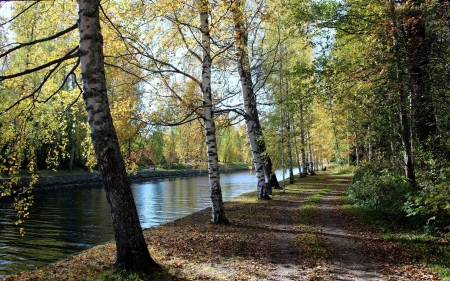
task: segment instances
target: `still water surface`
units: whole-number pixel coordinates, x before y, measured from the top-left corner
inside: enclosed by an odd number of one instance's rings
[[[100,186],[94,187],[60,188],[45,190],[34,191],[34,203],[30,212],[30,217],[22,226],[26,232],[25,236],[20,236],[18,227],[13,224],[16,220],[15,213],[11,208],[11,203],[6,200],[0,200],[0,279],[11,274],[63,259],[67,256],[113,239],[113,233],[109,211],[103,188]],[[133,184],[132,187],[142,227],[147,228],[185,216],[194,212],[211,206],[207,177],[190,177],[186,178]],[[248,172],[221,174],[221,185],[224,201],[256,189],[256,180],[255,175]]]

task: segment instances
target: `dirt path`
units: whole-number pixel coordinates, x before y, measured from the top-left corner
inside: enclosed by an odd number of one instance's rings
[[[364,253],[364,249],[360,243],[353,238],[345,228],[339,208],[340,193],[342,192],[343,187],[338,187],[327,194],[323,196],[318,207],[322,232],[329,245],[331,254],[328,263],[328,273],[332,280],[382,280],[382,276],[379,272],[378,268],[368,255]]]
[[[355,280],[361,281],[378,280],[441,280],[437,275],[432,273],[425,267],[415,262],[401,249],[394,244],[380,238],[376,232],[363,224],[349,213],[343,209],[342,193],[349,184],[349,179],[344,177],[328,175],[328,181],[332,181],[337,183],[336,187],[331,191],[322,197],[318,209],[320,220],[321,233],[326,240],[329,247],[330,254],[325,266],[324,280],[342,280],[346,281]]]
[[[279,281],[296,280],[300,280],[304,275],[302,271],[301,254],[297,246],[297,239],[299,235],[298,220],[298,216],[296,215],[298,212],[299,204],[303,204],[306,199],[304,196],[295,201],[286,199],[282,199],[283,208],[279,209],[277,220],[272,222],[274,231],[272,235],[273,240],[270,245],[271,251],[270,261],[271,267],[271,272],[270,277],[263,280],[275,280]]]

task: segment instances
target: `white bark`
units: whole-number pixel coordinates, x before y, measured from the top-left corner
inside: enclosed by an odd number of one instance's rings
[[[241,1],[235,1],[233,11],[233,15],[235,34],[236,61],[238,71],[240,78],[241,89],[244,102],[246,128],[250,143],[257,180],[258,199],[262,199],[268,196],[265,191],[265,183],[266,181],[264,171],[264,160],[262,156],[261,146],[259,145],[258,138],[262,135],[260,134],[257,122],[258,115],[256,103],[256,98],[253,90],[253,86],[251,76],[250,66],[247,49],[247,33],[244,26],[242,16],[243,18],[241,3]]]
[[[78,0],[79,10],[79,23],[80,41],[79,48],[83,87],[83,96],[87,112],[91,135],[97,159],[98,165],[110,210],[115,238],[117,253],[115,269],[133,272],[146,272],[152,267],[158,267],[150,256],[142,231],[136,207],[131,190],[131,186],[126,173],[125,163],[121,154],[118,140],[110,112],[107,95],[103,51],[103,38],[101,33],[99,17],[99,8],[100,4],[98,0],[86,1]]]
[[[211,223],[216,224],[228,223],[225,214],[221,190],[216,137],[216,132],[213,111],[213,103],[211,89],[211,62],[212,64],[210,45],[209,20],[208,18],[209,4],[207,0],[202,0],[200,14],[202,41],[202,75],[202,81],[201,85],[203,98],[204,117],[206,134],[206,138],[208,161],[208,168],[210,189],[212,204],[212,216]]]

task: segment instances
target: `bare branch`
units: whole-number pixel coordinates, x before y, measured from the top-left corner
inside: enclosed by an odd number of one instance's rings
[[[35,5],[39,3],[41,1],[37,1],[33,2],[30,6],[26,7],[23,11],[21,11],[16,15],[10,19],[10,20],[6,22],[1,24],[0,27],[4,26],[5,25],[10,23],[16,19],[24,13]]]
[[[80,55],[79,54],[78,50],[79,46],[76,46],[74,49],[70,50],[67,54],[60,58],[54,60],[47,63],[34,68],[25,70],[25,71],[9,75],[1,76],[0,77],[0,82],[4,81],[5,80],[15,78],[26,75],[32,73],[33,73],[51,66],[55,64],[59,64],[67,60],[78,57]]]
[[[70,77],[70,74],[74,73],[76,69],[79,65],[80,63],[80,59],[78,59],[75,64],[71,69],[68,74],[69,75],[65,75],[65,77],[62,83],[59,88],[46,99],[43,101],[41,102],[45,103],[47,102],[59,92],[64,86],[67,82],[69,77]]]
[[[24,47],[29,46],[48,41],[52,40],[70,32],[76,29],[78,25],[76,22],[75,24],[66,29],[51,36],[44,38],[24,43],[13,43],[10,45],[19,44],[18,46],[12,48],[1,54],[0,53],[0,58],[4,57],[16,50],[17,50]]]

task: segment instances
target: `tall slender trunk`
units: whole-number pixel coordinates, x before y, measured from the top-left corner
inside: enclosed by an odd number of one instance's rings
[[[286,110],[286,124],[287,148],[288,163],[289,173],[289,180],[290,184],[293,184],[294,182],[293,163],[292,150],[291,134],[291,130],[290,119],[289,110]]]
[[[117,257],[114,267],[118,270],[125,270],[129,272],[148,272],[151,267],[157,267],[156,263],[150,256],[142,231],[129,180],[126,172],[124,159],[121,154],[118,139],[113,124],[107,97],[106,82],[104,67],[103,44],[103,38],[100,30],[99,11],[100,1],[86,1],[78,0],[79,10],[79,21],[80,43],[79,47],[83,86],[83,96],[88,117],[92,139],[108,203],[110,207],[117,252]]]
[[[262,135],[261,129],[252,79],[248,51],[248,36],[243,17],[243,8],[240,0],[234,1],[232,10],[233,16],[235,37],[236,59],[237,67],[240,79],[241,87],[244,103],[246,127],[250,143],[257,179],[258,199],[268,199],[271,192],[271,186],[279,186],[278,182],[272,168],[272,163],[270,158],[265,152],[266,148]]]
[[[282,189],[284,193],[285,191],[285,160],[284,145],[284,141],[285,137],[284,134],[284,128],[285,124],[284,120],[283,101],[281,101],[280,106],[280,124],[281,132],[280,136],[281,140],[280,142],[281,146],[281,155],[282,175]],[[281,85],[281,74],[280,76],[280,87]]]
[[[337,126],[334,115],[334,111],[333,111],[331,103],[330,102],[329,107],[331,118],[332,126],[334,135],[336,152],[336,157],[339,162],[341,162],[341,156],[339,144],[338,133]]]
[[[284,103],[284,99],[282,94],[283,90],[283,86],[282,88],[283,83],[283,79],[281,68],[282,70],[283,64],[281,60],[279,78],[279,82],[280,102],[280,126],[281,132],[280,136],[281,140],[281,154],[282,174],[282,186],[283,194],[285,191],[285,184],[286,186],[285,177],[285,156],[284,149],[285,143],[284,145],[285,135],[284,130],[285,122]]]
[[[308,144],[309,150],[310,164],[311,170],[310,168],[310,173],[311,175],[315,175],[314,168],[314,161],[312,148],[311,141],[310,132],[308,129],[307,132]]]
[[[299,154],[297,141],[296,134],[296,128],[293,123],[292,128],[292,129],[294,133],[294,139],[293,137],[295,152],[297,165],[299,174],[301,173],[300,154],[299,156]]]
[[[372,144],[370,134],[370,125],[368,125],[367,133],[368,141],[368,162],[370,163],[372,159]]]
[[[71,128],[70,131],[70,145],[71,149],[70,150],[70,154],[68,170],[70,172],[72,172],[73,168],[74,158],[75,158],[76,144],[76,139],[75,130]]]
[[[286,120],[287,142],[287,146],[289,173],[289,183],[292,184],[294,183],[293,163],[292,152],[292,133],[291,122],[289,106],[289,81],[288,76],[286,76],[285,83],[286,87],[285,92],[287,104],[286,102]]]
[[[346,136],[347,152],[347,165],[350,166],[350,153],[351,155],[350,149],[349,138],[348,121],[348,115],[347,113],[346,120]]]
[[[426,33],[426,21],[423,9],[421,5],[426,1],[422,0],[410,0],[404,5],[408,5],[407,9],[406,18],[403,22],[403,29],[405,36],[407,65],[409,77],[409,81],[408,85],[411,103],[411,129],[413,137],[416,138],[421,146],[428,147],[427,141],[436,135],[437,129],[434,106],[433,102],[428,74],[430,60],[429,55],[430,38]]]
[[[415,172],[412,157],[411,134],[410,121],[408,117],[408,97],[404,87],[404,75],[400,59],[400,54],[398,38],[398,27],[396,17],[395,5],[396,5],[394,0],[389,0],[389,7],[392,27],[390,36],[393,38],[392,49],[394,53],[395,61],[396,75],[395,80],[397,85],[398,103],[398,109],[400,124],[400,136],[403,148],[404,169],[406,177],[413,186],[415,185]]]
[[[359,151],[357,137],[356,131],[354,134],[355,142],[355,146],[356,162],[356,166],[359,166]]]
[[[215,123],[213,113],[213,105],[211,89],[211,65],[212,61],[211,56],[210,44],[209,21],[208,17],[209,11],[209,5],[208,0],[201,0],[200,13],[200,19],[202,39],[202,81],[201,85],[203,98],[204,120],[205,124],[208,161],[208,169],[209,181],[212,204],[212,214],[211,223],[216,225],[228,223],[225,213],[220,183],[220,178],[217,148]]]
[[[301,177],[305,177],[307,173],[307,162],[306,151],[305,147],[306,147],[305,135],[305,131],[304,126],[305,128],[304,117],[304,113],[303,104],[301,104],[300,107],[300,122],[301,126],[300,130],[301,140],[301,144],[302,164],[302,168],[300,174]]]

